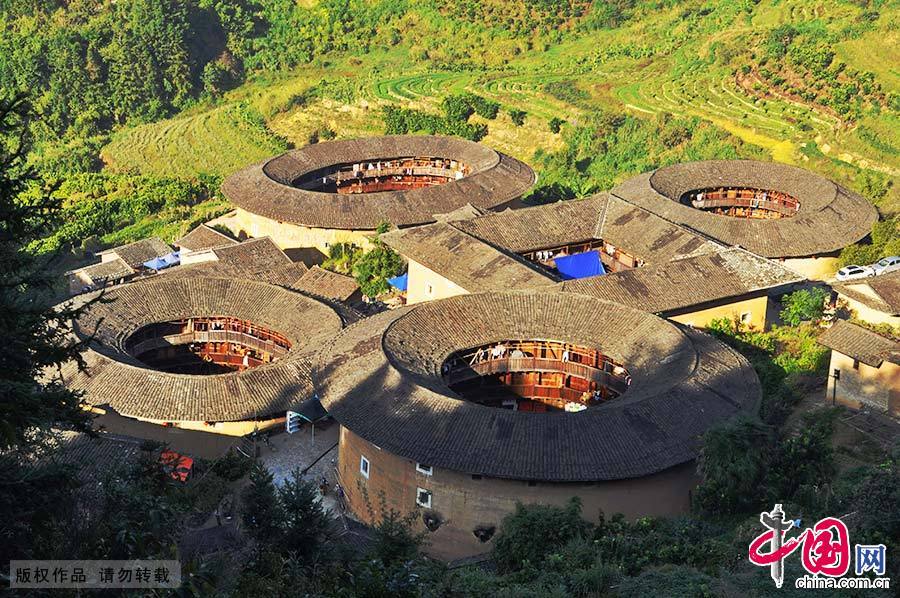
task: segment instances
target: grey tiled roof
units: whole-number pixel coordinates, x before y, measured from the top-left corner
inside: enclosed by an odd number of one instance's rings
[[[502,478],[550,481],[592,481],[641,477],[696,458],[699,436],[710,427],[741,413],[756,410],[761,391],[755,372],[743,357],[712,337],[676,325],[639,310],[575,294],[523,291],[465,295],[377,314],[344,330],[319,356],[313,373],[319,398],[331,415],[347,428],[386,451],[441,468]],[[510,339],[549,339],[598,348],[626,366],[633,380],[629,389],[619,398],[578,413],[526,413],[493,408],[462,400],[443,382],[440,373],[444,359],[457,350]]]
[[[311,392],[308,355],[317,350],[341,328],[341,319],[332,309],[308,297],[271,285],[243,280],[202,278],[170,278],[161,276],[151,280],[120,286],[106,291],[106,301],[93,305],[74,325],[75,332],[82,336],[96,332],[95,339],[83,355],[88,367],[80,372],[74,362],[63,367],[63,378],[70,388],[85,391],[85,400],[92,405],[108,405],[122,415],[160,420],[231,421],[276,413],[308,398]],[[231,316],[251,321],[281,333],[292,342],[292,347],[282,359],[243,372],[204,376],[166,373],[147,368],[125,351],[124,343],[130,334],[144,325],[200,315]]]
[[[380,236],[386,244],[409,260],[413,260],[453,282],[470,292],[488,291],[502,289],[520,289],[548,286],[556,282],[549,273],[544,273],[525,260],[495,248],[461,231],[447,223],[437,223],[428,225],[398,230]]]
[[[72,272],[72,274],[82,272],[95,282],[103,280],[114,280],[127,277],[137,272],[119,257],[109,261],[91,265]]]
[[[834,325],[819,337],[819,343],[838,352],[876,368],[881,366],[884,361],[900,365],[900,344],[895,340],[885,337],[865,328],[839,319]]]
[[[587,199],[562,201],[538,206],[504,211],[454,223],[455,227],[490,244],[518,253],[522,253],[594,239],[599,217],[609,199],[604,193]]]
[[[302,291],[310,294],[340,301],[347,301],[361,288],[353,277],[342,275],[313,265],[300,278],[290,285],[292,289]]]
[[[194,252],[225,246],[238,244],[239,242],[231,237],[205,224],[200,224],[174,243],[183,250]]]
[[[651,312],[667,314],[688,308],[725,299],[781,290],[803,281],[803,277],[775,262],[755,255],[739,248],[721,248],[716,252],[683,258],[660,264],[614,273],[564,282],[559,285],[562,290],[617,302]]]
[[[242,279],[265,282],[281,286],[288,286],[306,273],[307,267],[301,262],[294,262],[268,237],[260,237],[247,240],[238,244],[218,247],[212,250],[217,260],[186,265],[162,271],[161,275],[171,279],[178,278],[190,278],[201,276]]]
[[[833,289],[843,295],[860,302],[869,307],[882,312],[893,315],[900,315],[900,270],[891,273],[843,283],[834,284]]]
[[[742,160],[713,160],[672,165],[629,179],[609,192],[675,223],[687,226],[729,245],[738,245],[765,257],[805,257],[836,251],[865,237],[877,219],[877,212],[874,206],[861,196],[809,171],[783,164]],[[688,191],[716,187],[743,187],[784,192],[800,200],[800,211],[792,217],[767,220],[754,220],[728,217],[699,210],[679,202],[680,197]]]
[[[520,197],[534,184],[534,172],[524,163],[479,144],[452,137],[426,136],[385,136],[316,144],[295,150],[244,169],[228,177],[222,187],[225,196],[234,204],[250,212],[276,220],[317,228],[374,230],[383,220],[400,227],[436,221],[434,214],[445,214],[469,204],[482,210],[502,205]],[[302,175],[328,166],[410,156],[425,156],[455,159],[467,164],[473,171],[468,176],[445,184],[413,190],[348,195],[304,190],[291,186],[292,182]]]
[[[101,252],[100,255],[111,253],[115,254],[133,268],[139,268],[143,263],[158,257],[166,255],[172,252],[172,248],[157,237],[151,237],[128,244],[120,246]]]
[[[593,240],[601,239],[648,263],[658,263],[680,257],[713,251],[717,244],[638,207],[606,193],[601,193],[582,200],[568,200],[534,207],[505,211],[455,223],[454,226],[495,246],[522,253]]]

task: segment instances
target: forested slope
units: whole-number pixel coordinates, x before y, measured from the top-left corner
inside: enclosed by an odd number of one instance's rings
[[[900,166],[897,2],[777,0],[575,2],[550,0],[477,1],[423,0],[149,0],[50,2],[3,0],[0,36],[0,83],[5,93],[28,92],[41,118],[33,128],[36,160],[45,174],[64,179],[83,173],[182,179],[222,175],[287,147],[331,138],[377,134],[391,128],[384,107],[408,110],[406,128],[475,136],[538,167],[542,179],[534,200],[581,196],[605,188],[629,175],[676,160],[745,156],[803,164],[863,193],[891,217],[900,209],[896,179]],[[463,123],[441,122],[445,98],[468,93],[499,105],[493,119],[474,114]],[[191,209],[161,215],[157,224],[171,233],[178,221],[198,218],[192,207],[206,201],[199,195],[183,205]],[[155,215],[123,214],[112,217],[117,229],[150,219],[133,231],[153,231]]]

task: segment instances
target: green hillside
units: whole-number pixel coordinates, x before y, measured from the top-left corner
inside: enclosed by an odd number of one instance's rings
[[[542,178],[539,200],[581,195],[604,188],[632,174],[673,160],[734,156],[756,157],[801,165],[824,174],[867,195],[887,217],[900,212],[897,178],[900,166],[897,3],[794,0],[582,3],[532,0],[475,2],[372,0],[306,2],[225,0],[212,6],[185,1],[132,0],[112,10],[102,9],[73,22],[60,43],[63,8],[35,15],[19,9],[0,39],[9,49],[43,22],[52,29],[28,45],[32,54],[44,46],[67,65],[82,56],[102,63],[108,75],[77,82],[78,97],[59,91],[60,69],[49,60],[42,72],[24,72],[17,60],[0,61],[0,81],[43,83],[47,90],[37,103],[54,124],[36,131],[47,166],[65,172],[102,168],[102,172],[190,178],[203,174],[224,175],[273,153],[323,139],[363,136],[385,132],[383,107],[396,106],[438,116],[445,97],[469,92],[501,104],[495,119],[471,118],[487,127],[483,142],[534,164]],[[125,40],[137,38],[164,40],[184,61],[150,65],[157,85],[137,87],[118,73],[115,58]],[[179,27],[129,28],[97,42],[96,26],[108,23],[114,30],[120,13],[159,16],[173,12],[182,19]],[[81,98],[87,102],[86,114],[73,116],[61,109]],[[636,133],[650,144],[610,148],[611,143],[628,146]],[[208,48],[199,51],[194,32],[208,40]],[[55,51],[75,43],[82,50]],[[526,112],[520,125],[511,114]]]

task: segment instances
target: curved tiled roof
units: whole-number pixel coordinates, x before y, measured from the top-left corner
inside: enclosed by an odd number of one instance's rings
[[[63,366],[63,380],[71,388],[84,391],[84,398],[90,405],[108,405],[124,416],[171,421],[238,421],[282,411],[311,396],[310,355],[341,329],[341,319],[332,309],[308,297],[268,284],[243,280],[206,278],[173,279],[163,278],[117,287],[106,291],[102,302],[93,304],[73,325],[76,334],[82,337],[94,334],[94,339],[83,355],[87,368],[81,372],[74,362]],[[125,351],[124,342],[135,330],[148,324],[190,317],[214,315],[237,317],[271,328],[288,338],[292,345],[285,356],[271,363],[244,371],[217,375],[194,375],[166,373],[148,368]]]
[[[535,180],[534,172],[524,163],[479,144],[456,138],[435,136],[385,136],[316,144],[292,151],[241,170],[225,180],[222,191],[232,203],[252,213],[280,221],[318,228],[358,230],[374,230],[383,220],[399,227],[436,221],[434,215],[449,213],[468,204],[484,209],[500,206],[518,198],[532,186]],[[426,156],[458,160],[472,168],[467,177],[440,185],[411,190],[357,194],[341,194],[297,189],[290,184],[300,176],[330,166],[411,156]]]
[[[613,189],[611,193],[678,224],[687,226],[729,245],[738,245],[762,256],[771,258],[812,256],[836,251],[865,237],[878,217],[875,207],[861,196],[807,170],[781,164],[744,160],[712,160],[673,165],[629,179]],[[798,214],[780,219],[756,220],[728,217],[699,210],[678,201],[688,191],[718,187],[742,187],[783,192],[800,201]]]
[[[743,357],[710,336],[680,327],[645,312],[582,295],[529,291],[462,295],[379,314],[345,329],[318,357],[313,375],[322,405],[345,427],[383,449],[406,458],[457,471],[506,478],[551,481],[590,481],[641,477],[689,461],[697,456],[699,434],[737,413],[756,409],[761,391],[755,372]],[[463,400],[442,381],[440,370],[445,359],[457,350],[512,339],[545,339],[598,348],[628,369],[633,383],[620,398],[577,413],[527,413],[498,409]]]

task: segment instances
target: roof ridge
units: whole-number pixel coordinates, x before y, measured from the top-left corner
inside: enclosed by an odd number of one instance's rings
[[[608,193],[606,195],[606,200],[603,205],[602,211],[598,219],[598,221],[594,229],[594,235],[595,239],[603,239],[603,231],[605,228],[606,221],[606,217],[608,212],[609,204],[609,198],[615,197]]]
[[[681,229],[696,235],[707,241],[723,247],[737,247],[729,245],[704,232],[684,223],[677,222],[663,214],[650,210],[622,196],[615,193],[615,188],[607,192],[610,197],[613,197],[631,206],[660,219],[679,229]]]
[[[527,259],[511,251],[504,247],[496,246],[481,239],[463,230],[453,227],[456,230],[470,239],[474,242],[491,247],[503,255],[511,259],[537,273],[547,277],[549,282],[558,282],[560,279],[547,270],[541,267]],[[448,224],[452,227],[452,223],[440,223],[443,224]]]

